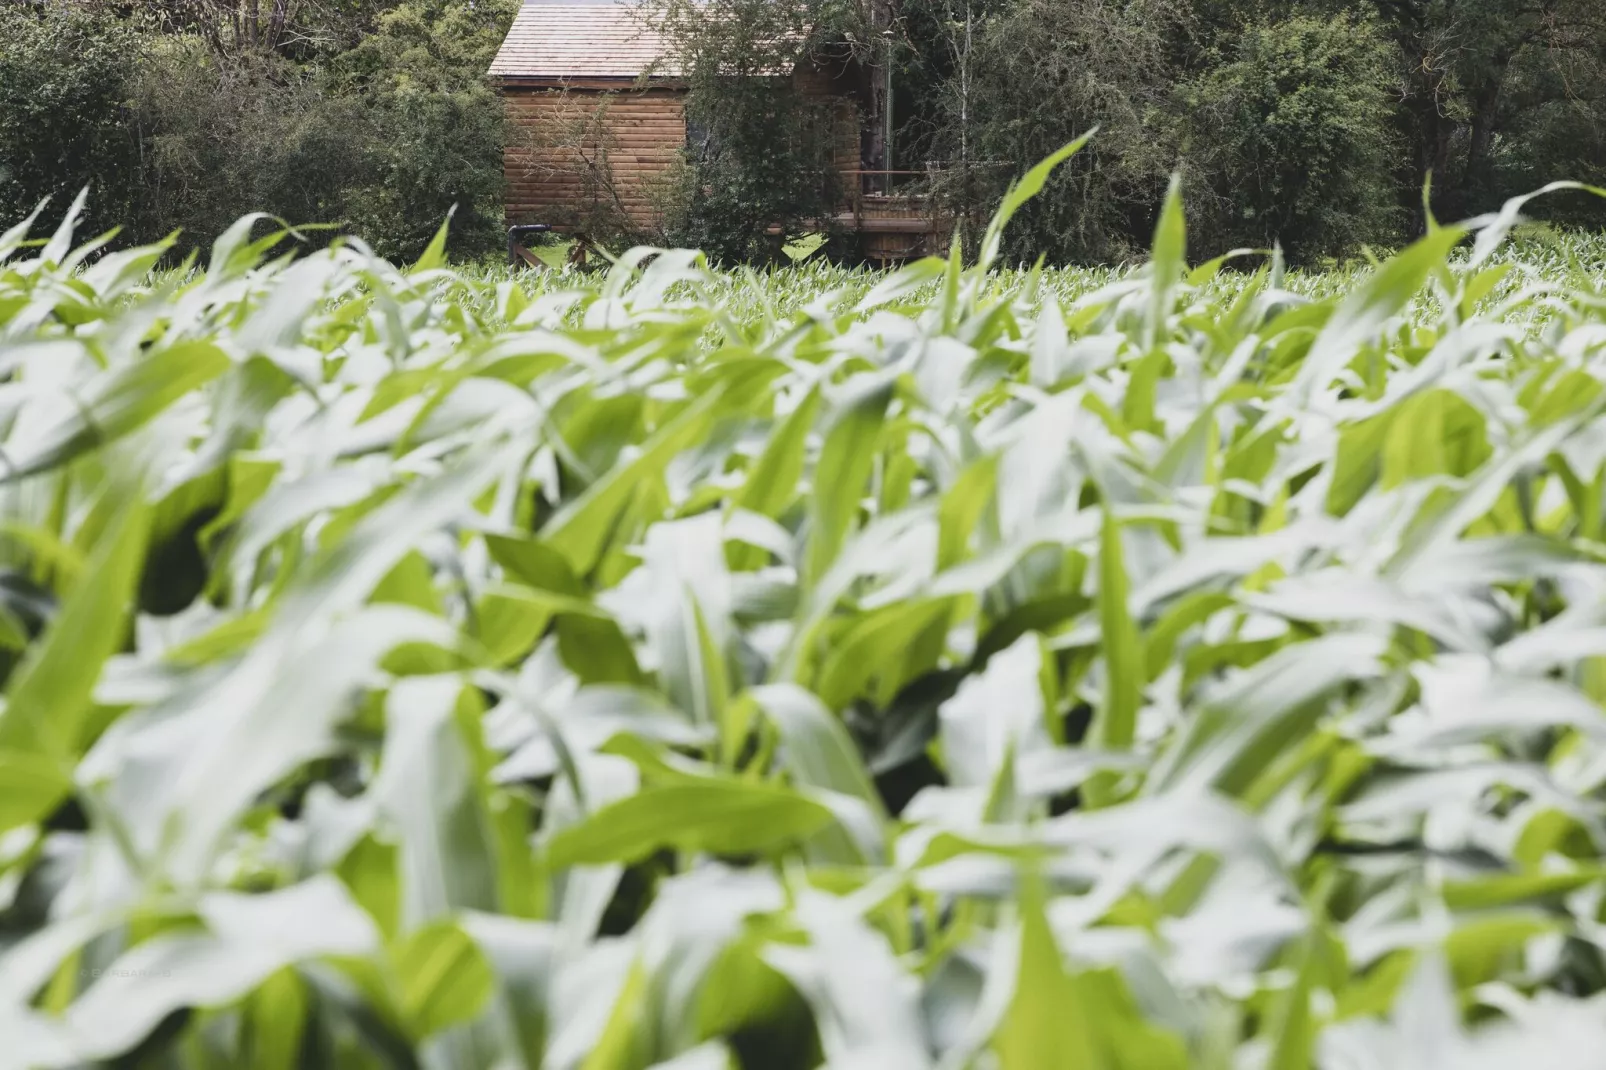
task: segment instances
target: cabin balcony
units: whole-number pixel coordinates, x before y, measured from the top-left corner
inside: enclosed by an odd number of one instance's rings
[[[912,259],[938,252],[944,235],[951,227],[951,222],[944,220],[929,192],[933,172],[929,170],[913,171],[883,170],[849,170],[840,172],[847,188],[847,202],[833,219],[836,228],[859,235],[862,255],[868,260],[883,263]]]

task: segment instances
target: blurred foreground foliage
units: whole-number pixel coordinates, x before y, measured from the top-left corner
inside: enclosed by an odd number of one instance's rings
[[[1603,1037],[1606,756],[1606,302],[1597,264],[1524,262],[1501,249],[1518,210],[1441,230],[1321,296],[1271,263],[1189,265],[1180,198],[1169,197],[1147,265],[1067,295],[1052,273],[989,274],[1006,222],[1045,181],[1061,152],[1011,191],[969,268],[956,255],[798,295],[785,288],[830,272],[717,275],[696,252],[635,250],[599,278],[479,281],[447,266],[444,232],[405,270],[353,240],[269,261],[282,231],[248,216],[219,237],[203,270],[152,274],[162,245],[100,255],[73,237],[81,204],[43,241],[24,224],[0,236],[0,674],[0,1066],[573,1068],[1000,1067],[1006,1070],[1595,1066]]]

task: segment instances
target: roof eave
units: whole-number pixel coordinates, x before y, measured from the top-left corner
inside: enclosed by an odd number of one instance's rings
[[[687,82],[683,79],[660,76],[644,78],[638,75],[574,75],[510,74],[500,73],[490,75],[493,84],[499,88],[606,88],[624,90],[635,88],[686,88]]]

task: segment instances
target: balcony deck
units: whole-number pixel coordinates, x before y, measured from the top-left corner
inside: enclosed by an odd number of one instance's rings
[[[818,222],[839,231],[859,236],[858,251],[863,258],[883,265],[944,252],[954,222],[927,193],[931,171],[857,171],[840,171],[848,186],[844,205],[827,221]],[[543,266],[536,255],[523,246],[524,231],[549,231],[556,235],[580,238],[569,260],[584,264],[589,243],[565,224],[513,226],[508,232],[508,253],[511,264],[535,268]],[[779,235],[782,228],[773,225],[767,233]]]
[[[880,171],[859,170],[841,172],[848,186],[848,202],[832,221],[839,228],[862,236],[862,251],[865,258],[882,262],[907,259],[939,251],[935,247],[951,227],[928,194],[921,180],[931,177],[928,171]]]

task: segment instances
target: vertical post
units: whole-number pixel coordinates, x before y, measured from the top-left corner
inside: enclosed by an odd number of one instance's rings
[[[866,95],[869,110],[862,132],[862,168],[869,173],[863,176],[866,192],[876,192],[875,174],[880,174],[882,192],[888,191],[892,164],[890,139],[892,127],[891,102],[892,73],[891,68],[897,0],[863,0],[868,34],[861,60],[863,66],[862,85]]]
[[[889,172],[895,169],[894,134],[893,66],[895,40],[892,29],[888,28],[885,32],[886,54],[884,64],[884,86],[883,90],[884,102],[883,115],[884,127],[883,138],[884,152],[883,169]],[[893,177],[890,173],[884,176],[886,194],[892,194]]]

